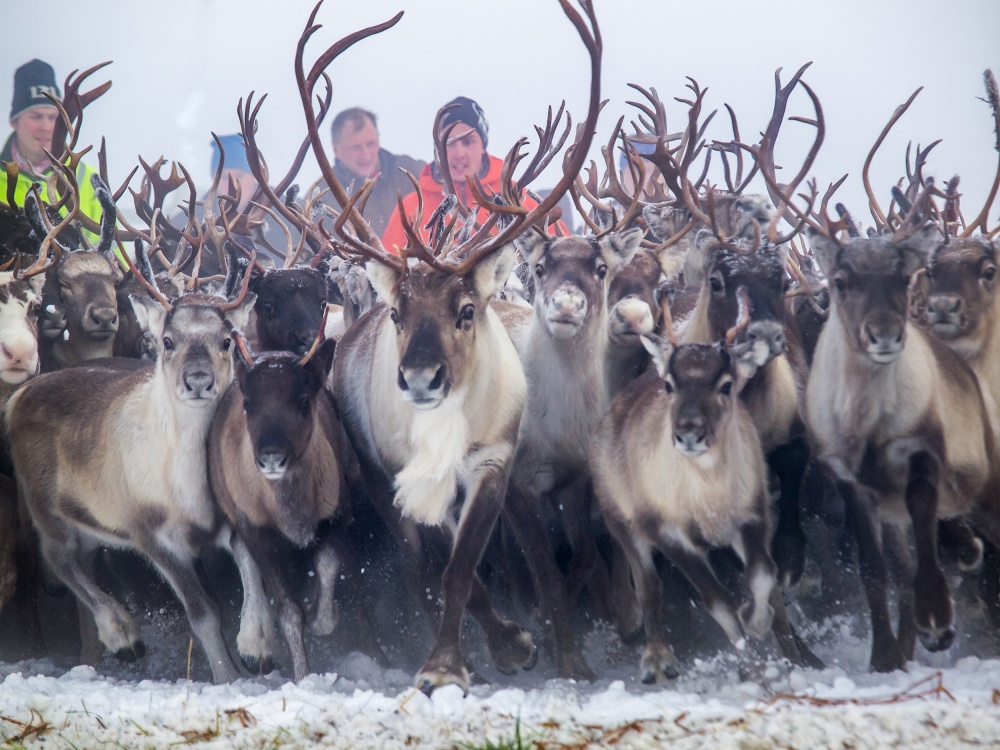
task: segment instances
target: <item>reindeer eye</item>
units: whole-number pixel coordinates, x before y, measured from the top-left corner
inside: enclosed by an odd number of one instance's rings
[[[595,273],[598,278],[603,280],[607,274],[607,267],[605,263],[601,263],[595,268]]]
[[[545,269],[543,264],[540,263],[535,265],[535,273],[538,278],[543,278],[545,271]]]
[[[459,314],[458,325],[460,327],[464,324],[474,320],[475,312],[474,305],[470,303],[463,306]]]
[[[398,311],[394,308],[390,308],[390,318],[394,324],[399,325],[399,318]]]
[[[231,347],[232,341],[230,338],[226,338],[222,343],[222,347],[223,351],[229,351]]]
[[[996,275],[996,266],[988,266],[983,270],[982,278],[987,281],[993,281]]]
[[[163,349],[166,351],[170,351],[174,350],[175,346],[173,340],[169,337],[164,337],[162,341]]]
[[[275,313],[275,309],[273,303],[267,302],[262,307],[263,311],[268,318],[273,318]]]
[[[846,291],[846,283],[842,278],[838,277],[834,279],[834,285],[837,291],[842,294]]]
[[[672,395],[674,392],[674,387],[670,381],[664,381],[664,390],[668,395]]]
[[[709,280],[712,292],[718,294],[724,292],[724,283],[720,276],[712,276]]]
[[[733,384],[732,381],[727,381],[721,385],[719,389],[719,393],[724,396],[731,396]]]
[[[297,407],[301,414],[305,416],[308,415],[310,408],[310,400],[308,396],[303,395],[298,399]]]

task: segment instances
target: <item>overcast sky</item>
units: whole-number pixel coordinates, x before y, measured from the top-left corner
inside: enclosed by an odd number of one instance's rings
[[[961,173],[966,214],[980,208],[997,165],[989,110],[982,101],[984,68],[1000,69],[1000,3],[996,0],[891,0],[674,2],[665,0],[595,0],[604,42],[603,96],[611,100],[598,125],[598,140],[606,140],[620,114],[631,113],[629,81],[655,87],[667,103],[670,129],[683,127],[685,110],[671,98],[683,94],[686,75],[708,88],[706,109],[734,106],[745,140],[754,140],[771,113],[774,69],[783,66],[785,79],[807,60],[815,62],[805,78],[822,99],[829,135],[813,172],[823,185],[849,171],[848,183],[839,195],[857,215],[866,215],[860,170],[868,150],[894,109],[920,85],[925,88],[878,155],[872,174],[885,206],[890,185],[902,174],[905,143],[945,139],[932,155],[930,172],[943,179]],[[70,70],[113,59],[92,81],[114,80],[113,88],[87,110],[80,142],[98,144],[107,137],[112,187],[117,187],[141,155],[149,162],[161,155],[184,163],[202,186],[208,181],[210,132],[237,132],[236,103],[252,90],[269,95],[260,116],[258,141],[275,174],[283,174],[306,131],[293,73],[295,45],[314,3],[310,0],[104,0],[98,3],[53,0],[40,4],[8,0],[0,56],[0,102],[9,109],[14,68],[35,56],[54,64],[60,86]],[[341,36],[406,11],[397,27],[355,46],[328,69],[335,83],[333,112],[358,104],[378,113],[383,146],[424,159],[431,158],[431,126],[436,109],[458,94],[479,100],[490,123],[490,152],[500,155],[544,118],[547,105],[565,98],[574,117],[585,111],[588,81],[587,54],[556,0],[352,0],[327,0],[317,18],[323,25],[307,49],[307,65]],[[787,122],[778,149],[778,162],[796,167],[813,134],[806,126]],[[788,114],[812,114],[802,89],[795,93]],[[720,112],[709,131],[714,138],[729,139],[727,120]],[[319,173],[310,157],[298,180],[308,185]],[[558,177],[546,174],[541,182],[552,184]]]

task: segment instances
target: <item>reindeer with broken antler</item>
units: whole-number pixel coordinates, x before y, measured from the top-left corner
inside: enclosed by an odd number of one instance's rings
[[[878,672],[904,668],[918,638],[931,652],[948,648],[955,638],[954,607],[938,557],[938,519],[970,519],[992,543],[1000,539],[1000,506],[994,424],[973,371],[953,352],[910,322],[908,288],[911,277],[926,265],[934,248],[941,242],[941,230],[930,219],[935,208],[928,190],[922,192],[905,218],[887,224],[889,232],[862,238],[844,207],[838,206],[839,220],[828,218],[825,197],[816,213],[810,209],[818,194],[814,184],[810,189],[810,207],[797,207],[767,170],[764,176],[783,204],[810,225],[810,247],[830,285],[831,313],[818,341],[806,391],[806,419],[816,461],[839,492],[849,523],[857,537],[861,574],[871,613],[873,638],[870,667]],[[899,628],[894,634],[887,602],[889,578],[886,547],[900,564]]]
[[[139,658],[146,650],[136,625],[121,604],[101,590],[94,577],[94,554],[101,544],[132,549],[144,555],[170,584],[184,607],[195,634],[205,652],[216,683],[235,679],[238,675],[222,638],[218,610],[203,588],[193,565],[201,548],[207,543],[230,544],[231,531],[219,516],[209,490],[205,443],[218,398],[232,380],[232,325],[242,325],[252,298],[243,293],[234,300],[203,294],[187,294],[170,303],[149,281],[149,269],[142,277],[153,297],[133,297],[136,314],[156,340],[157,363],[136,368],[91,365],[48,374],[32,380],[9,401],[5,414],[20,495],[39,534],[43,556],[55,575],[72,590],[81,606],[81,625],[96,624],[97,636],[107,649],[125,661]],[[247,550],[233,538],[233,552],[246,584],[260,579]],[[246,654],[248,638],[263,639],[262,626],[251,637],[242,632],[238,644]]]
[[[367,262],[367,273],[382,302],[352,325],[340,342],[332,376],[333,389],[344,424],[356,447],[374,504],[408,553],[406,567],[417,574],[426,562],[421,552],[424,544],[447,544],[447,562],[441,578],[444,606],[435,649],[417,675],[417,684],[426,691],[451,683],[467,688],[471,677],[460,647],[461,622],[466,606],[483,626],[491,655],[502,672],[533,665],[536,651],[529,632],[499,616],[475,570],[503,504],[526,392],[525,378],[511,340],[489,303],[496,289],[508,276],[514,261],[513,238],[542,221],[557,203],[585,157],[598,111],[601,45],[591,2],[584,2],[585,18],[565,0],[560,3],[582,38],[591,56],[592,87],[587,119],[573,160],[554,192],[529,212],[519,200],[527,179],[508,186],[502,201],[479,195],[495,214],[456,239],[452,221],[427,245],[414,228],[420,223],[405,216],[409,241],[399,257],[386,252],[356,208],[371,187],[364,186],[349,198],[333,173],[312,113],[312,91],[327,65],[354,42],[395,25],[400,16],[345,38],[321,55],[307,75],[303,65],[304,46],[315,31],[315,10],[297,48],[296,72],[313,148],[333,196],[344,208],[334,226],[342,253]],[[555,154],[551,144],[560,126],[555,122],[541,134],[539,150],[526,169],[536,176]],[[523,140],[511,150],[505,170],[510,180],[523,155]],[[502,211],[513,220],[493,235]],[[249,144],[251,127],[243,129]]]

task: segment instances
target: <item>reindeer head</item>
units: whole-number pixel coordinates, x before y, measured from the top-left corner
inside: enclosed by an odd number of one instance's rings
[[[674,446],[684,456],[698,458],[709,453],[724,433],[734,411],[736,398],[754,370],[732,357],[729,349],[720,344],[686,344],[675,347],[667,340],[654,335],[644,335],[642,340],[664,382],[664,388],[669,404],[670,426]]]
[[[659,260],[651,253],[641,249],[612,279],[608,294],[609,315],[608,326],[610,340],[613,345],[639,345],[639,338],[642,334],[654,332],[662,320],[661,305],[665,303],[665,286],[661,281],[663,276]]]
[[[283,350],[292,352],[300,356],[304,355],[318,335],[327,305],[327,281],[320,272],[310,267],[292,267],[294,268],[269,269],[262,274],[256,274],[251,281],[250,289],[258,296],[255,306],[258,347],[263,350]]]
[[[611,232],[599,238],[568,237],[553,239],[530,232],[519,239],[520,249],[530,267],[534,269],[536,291],[534,301],[536,314],[550,335],[558,339],[571,339],[588,330],[592,320],[605,314],[609,284],[619,269],[630,261],[639,247],[643,233],[641,229],[632,229],[621,232]]]
[[[995,299],[997,264],[996,249],[993,243],[981,237],[955,238],[935,251],[925,272],[926,321],[936,336],[949,341],[976,341]]]
[[[320,398],[333,360],[335,344],[334,340],[325,340],[309,359],[284,352],[268,352],[258,356],[250,365],[237,356],[236,374],[243,400],[249,434],[257,467],[267,480],[280,480],[302,457],[313,435],[316,398]]]
[[[366,267],[371,284],[389,309],[389,316],[396,329],[399,362],[396,382],[404,399],[418,409],[431,409],[439,405],[453,389],[460,389],[472,371],[477,328],[484,324],[488,304],[500,283],[509,276],[514,262],[513,245],[488,255],[465,274],[446,273],[421,263],[408,268],[404,279],[396,269],[378,262],[369,262]]]
[[[12,272],[0,272],[0,381],[17,386],[38,372],[38,314],[44,277],[39,275],[19,280]]]
[[[895,361],[904,348],[909,307],[908,287],[911,276],[926,265],[932,251],[941,239],[940,231],[932,224],[926,224],[905,238],[883,236],[850,238],[840,243],[823,234],[810,232],[810,247],[829,282],[832,310],[847,334],[847,339],[856,351],[878,364],[887,364]]]
[[[113,257],[97,252],[79,251],[64,254],[58,264],[48,272],[45,290],[45,304],[56,304],[64,311],[68,344],[89,350],[98,347],[102,353],[81,356],[86,360],[98,356],[110,356],[112,341],[119,327],[119,321],[116,288],[124,278],[120,267]]]
[[[188,294],[177,299],[168,311],[160,302],[136,294],[131,298],[139,323],[150,333],[156,342],[158,374],[165,378],[171,395],[188,406],[202,408],[214,405],[217,398],[229,385],[233,379],[232,350],[232,327],[241,328],[245,325],[247,315],[254,302],[254,295],[248,293],[240,305],[229,311],[223,309],[225,300],[217,296],[202,294]]]

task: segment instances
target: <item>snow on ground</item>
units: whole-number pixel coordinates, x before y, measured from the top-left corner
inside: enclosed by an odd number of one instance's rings
[[[737,680],[734,659],[724,653],[685,661],[686,673],[669,685],[645,687],[636,680],[638,647],[622,647],[606,626],[597,627],[585,640],[587,659],[605,677],[593,685],[555,679],[541,662],[541,675],[524,674],[473,687],[467,697],[455,686],[436,691],[430,699],[411,687],[412,672],[382,668],[356,652],[338,660],[338,671],[312,675],[297,685],[274,675],[218,686],[195,681],[133,679],[107,658],[98,671],[91,667],[57,668],[48,660],[0,666],[0,746],[87,748],[97,747],[146,748],[185,744],[209,748],[333,747],[338,748],[460,748],[513,741],[518,731],[525,747],[566,748],[654,748],[669,742],[677,748],[850,748],[999,746],[1000,738],[1000,660],[961,654],[973,646],[969,637],[959,641],[952,653],[933,655],[921,651],[909,671],[877,676],[866,672],[868,649],[863,619],[847,615],[830,618],[805,633],[828,669],[788,671],[778,663],[768,669],[769,688]]]

